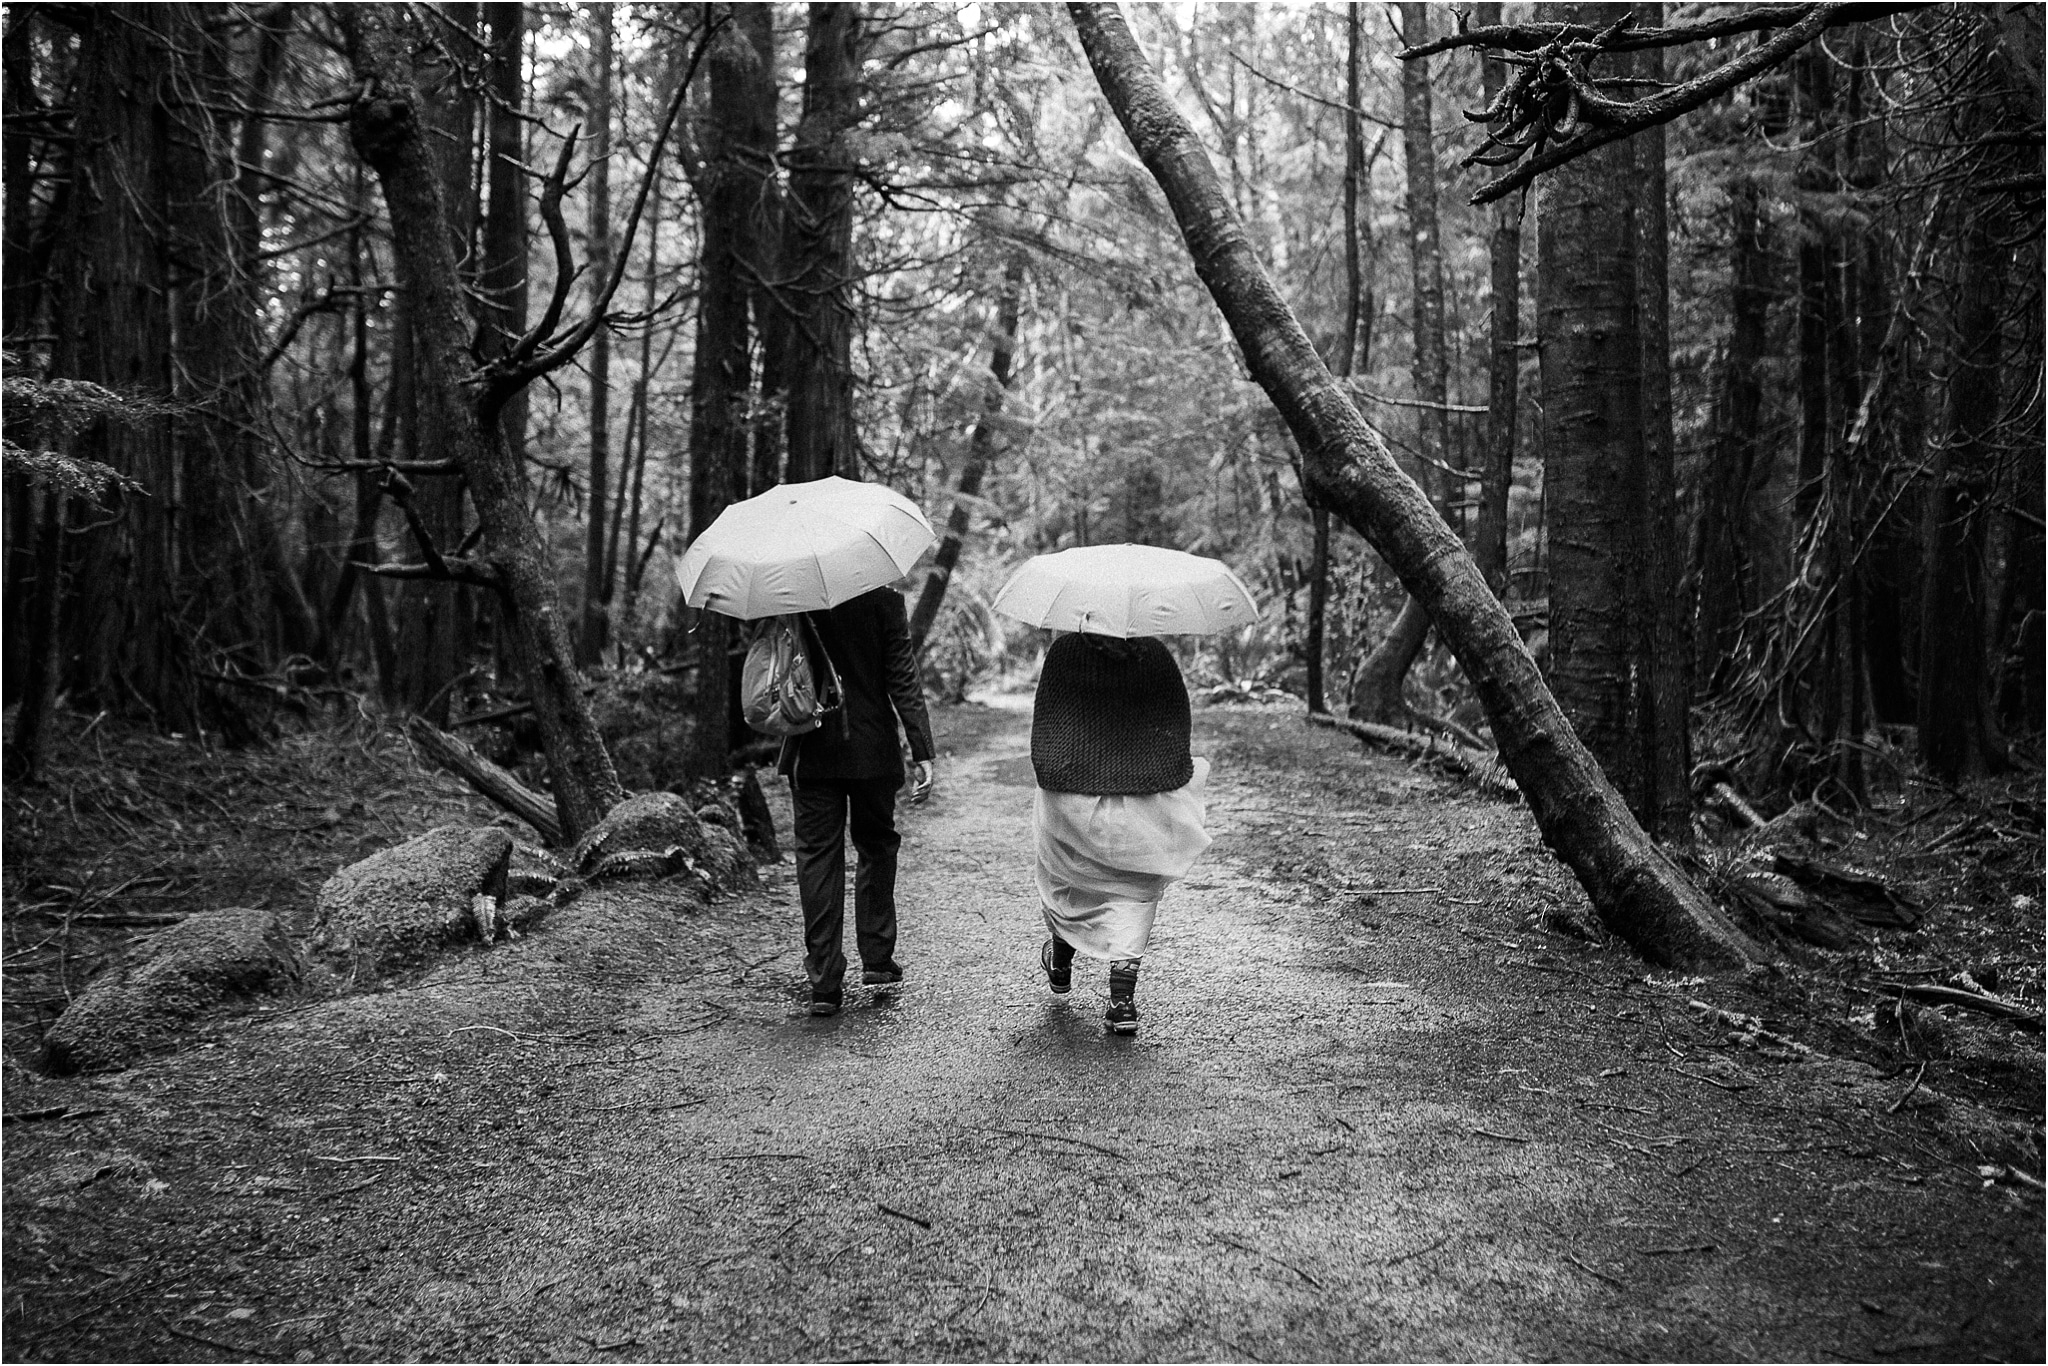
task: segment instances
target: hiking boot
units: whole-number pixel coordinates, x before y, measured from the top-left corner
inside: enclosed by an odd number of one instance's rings
[[[841,992],[837,990],[825,991],[813,988],[808,1013],[813,1016],[827,1016],[836,1015],[841,1010],[842,1000]]]
[[[1063,964],[1059,963],[1054,940],[1048,939],[1041,947],[1041,964],[1051,993],[1063,995],[1069,992],[1071,985],[1071,957]]]
[[[903,981],[903,973],[900,967],[892,962],[879,967],[865,967],[862,974],[862,985],[873,987],[888,987],[898,985]]]
[[[1113,997],[1104,1013],[1105,1030],[1115,1034],[1124,1035],[1134,1035],[1139,1030],[1139,1011],[1132,997]]]

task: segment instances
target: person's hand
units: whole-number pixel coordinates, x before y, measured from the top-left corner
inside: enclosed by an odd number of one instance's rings
[[[930,795],[934,782],[935,768],[933,760],[916,761],[914,765],[909,800],[914,804],[922,804]]]

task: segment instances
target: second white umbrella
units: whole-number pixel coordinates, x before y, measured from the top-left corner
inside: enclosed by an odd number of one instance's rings
[[[995,610],[1038,627],[1123,637],[1213,633],[1252,624],[1261,613],[1248,589],[1222,561],[1155,546],[1118,544],[1075,548],[1032,558],[1011,575],[992,603]]]

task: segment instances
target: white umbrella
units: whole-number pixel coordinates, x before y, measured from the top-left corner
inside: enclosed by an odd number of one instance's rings
[[[695,540],[677,563],[676,572],[687,602],[744,620],[828,608],[903,577],[937,538],[929,522],[913,502],[885,486],[830,476],[814,481],[780,485],[760,495],[729,506]]]
[[[1219,560],[1153,546],[1120,544],[1076,548],[1032,558],[1011,575],[992,603],[995,610],[1035,626],[1121,637],[1212,633],[1251,624],[1261,615],[1249,591],[1233,572]]]

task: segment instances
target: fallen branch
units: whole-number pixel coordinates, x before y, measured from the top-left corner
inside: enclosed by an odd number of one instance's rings
[[[0,1117],[0,1122],[7,1125],[65,1119],[78,1119],[105,1114],[106,1110],[99,1108],[78,1109],[65,1104],[51,1107],[32,1110],[9,1112]]]
[[[1923,1061],[1918,1068],[1910,1085],[1904,1092],[1886,1107],[1886,1114],[1894,1114],[1904,1105],[1906,1101],[1920,1089],[1928,1064]]]
[[[1881,981],[1875,984],[1888,992],[1929,1003],[1954,1005],[2011,1020],[2034,1032],[2043,1032],[2043,1014],[1998,997],[1945,986]]]
[[[1473,1127],[1468,1131],[1475,1135],[1515,1143],[1527,1143],[1533,1140],[1529,1137],[1504,1134],[1478,1127]]]
[[[1497,759],[1491,752],[1468,749],[1380,724],[1358,721],[1321,712],[1307,713],[1308,724],[1344,732],[1360,740],[1451,771],[1496,796],[1519,798],[1519,790],[1512,779],[1504,774]]]
[[[896,1209],[877,1201],[877,1209],[884,1214],[909,1222],[927,1230],[932,1228],[931,1221]]]
[[[1567,1253],[1567,1260],[1580,1269],[1619,1290],[1626,1290],[1627,1286],[1623,1281],[1607,1273],[1601,1271],[1578,1258],[1575,1254]]]
[[[1319,1290],[1323,1288],[1321,1283],[1308,1272],[1291,1263],[1251,1245],[1237,1241],[1226,1236],[1212,1233],[1211,1238],[1220,1244],[1244,1251],[1273,1262],[1287,1270],[1291,1271],[1313,1287]]]
[[[530,825],[547,845],[561,844],[563,833],[553,799],[524,786],[512,774],[482,756],[466,742],[438,728],[417,714],[407,723],[406,732],[431,761],[456,774],[487,799]]]

